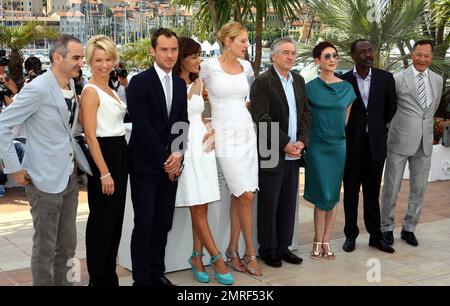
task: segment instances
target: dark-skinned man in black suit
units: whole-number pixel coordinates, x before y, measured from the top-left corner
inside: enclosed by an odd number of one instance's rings
[[[344,175],[344,190],[345,232],[346,240],[343,246],[344,251],[351,252],[355,249],[356,238],[359,234],[357,223],[359,194],[361,185],[363,190],[364,218],[365,225],[370,236],[369,245],[387,253],[393,253],[395,250],[383,240],[380,225],[380,214],[379,195],[384,163],[387,152],[386,142],[387,136],[387,126],[394,115],[396,110],[396,98],[395,81],[391,73],[373,67],[373,57],[374,49],[371,43],[365,39],[358,39],[351,44],[351,55],[355,65],[354,69],[344,74],[341,78],[351,83],[357,95],[357,99],[353,104],[346,129],[346,137],[347,151]]]

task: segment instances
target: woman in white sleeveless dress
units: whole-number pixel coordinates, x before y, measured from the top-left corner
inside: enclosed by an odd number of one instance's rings
[[[188,94],[188,116],[190,122],[187,148],[184,159],[184,169],[179,179],[178,184],[175,207],[190,207],[193,230],[193,252],[189,260],[195,279],[200,282],[209,282],[209,277],[203,265],[202,259],[204,246],[211,255],[211,262],[217,281],[222,284],[231,285],[234,281],[233,276],[228,272],[220,252],[216,246],[208,224],[207,215],[208,203],[220,200],[220,195],[215,154],[212,148],[214,135],[208,129],[202,121],[202,113],[204,109],[204,101],[202,95],[203,83],[198,77],[200,65],[200,55],[201,45],[189,38],[179,38],[179,57],[173,72],[186,81]]]
[[[200,77],[205,81],[212,110],[212,125],[215,131],[215,141],[216,155],[219,160],[222,171],[231,194],[231,200],[230,217],[231,221],[230,242],[226,254],[231,261],[233,268],[238,271],[247,272],[255,276],[262,276],[256,260],[256,252],[253,241],[253,219],[252,215],[254,194],[258,188],[258,164],[256,136],[252,119],[246,104],[249,95],[251,82],[253,78],[253,71],[249,62],[241,59],[245,56],[248,46],[248,35],[246,29],[240,23],[232,22],[223,26],[217,36],[223,49],[223,54],[217,58],[205,61],[201,65]],[[244,265],[243,266],[238,253],[238,243],[241,230],[243,234],[245,245]]]
[[[90,164],[93,175],[88,177],[88,191],[89,215],[86,230],[86,248],[87,266],[90,278],[89,284],[93,286],[118,286],[119,282],[116,272],[116,259],[121,236],[126,196],[128,174],[127,167],[127,144],[125,138],[126,131],[123,121],[126,111],[126,106],[108,85],[109,75],[118,57],[115,45],[110,38],[103,35],[96,35],[88,41],[86,53],[87,61],[91,67],[92,77],[88,84],[83,89],[81,101],[81,117],[85,134],[91,157]]]

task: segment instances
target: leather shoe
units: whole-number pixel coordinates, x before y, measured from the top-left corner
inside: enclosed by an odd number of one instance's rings
[[[150,286],[157,287],[173,287],[177,286],[173,284],[169,279],[164,276],[159,279],[155,279],[151,281]]]
[[[378,248],[380,251],[388,253],[394,253],[395,251],[395,249],[390,246],[387,242],[382,239],[376,240],[369,239],[369,246]]]
[[[383,232],[383,234],[382,238],[387,244],[391,245],[395,244],[394,243],[393,231],[385,231],[387,232]]]
[[[268,254],[264,255],[260,255],[260,258],[264,261],[266,265],[277,268],[282,266],[282,263],[280,257],[274,254]]]
[[[287,251],[280,255],[280,258],[285,261],[292,264],[301,264],[303,260],[302,258],[298,256],[291,252],[292,251],[287,250]]]
[[[413,232],[404,231],[402,228],[401,234],[401,238],[407,242],[409,244],[413,246],[418,246],[418,242]]]
[[[350,252],[354,251],[355,247],[355,245],[356,239],[348,238],[347,237],[343,245],[343,250],[346,252]]]

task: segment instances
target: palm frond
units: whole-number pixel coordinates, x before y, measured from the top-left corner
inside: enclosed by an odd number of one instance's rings
[[[153,61],[150,51],[151,45],[151,39],[142,39],[134,43],[130,43],[125,45],[121,48],[121,58],[128,67],[136,67],[141,69],[146,68],[152,65]]]

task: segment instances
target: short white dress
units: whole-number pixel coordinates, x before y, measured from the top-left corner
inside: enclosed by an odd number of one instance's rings
[[[213,58],[202,62],[201,67],[200,76],[205,82],[211,106],[212,114],[212,125],[215,130],[215,143],[216,155],[218,159],[228,187],[231,193],[237,197],[246,192],[254,192],[258,190],[258,166],[257,143],[254,125],[250,113],[245,105],[249,97],[250,87],[254,78],[254,74],[250,62],[243,60],[239,60],[243,68],[242,72],[238,74],[229,74],[223,71],[218,58]]]
[[[176,207],[181,207],[199,205],[214,202],[220,200],[220,193],[215,153],[214,150],[207,153],[203,144],[203,136],[207,133],[207,129],[202,120],[202,113],[204,109],[204,101],[202,96],[193,94],[190,100],[188,100],[188,118],[190,122],[187,147],[184,158],[184,169],[178,181],[178,185],[175,204]],[[188,94],[194,83],[191,83],[187,88]]]

